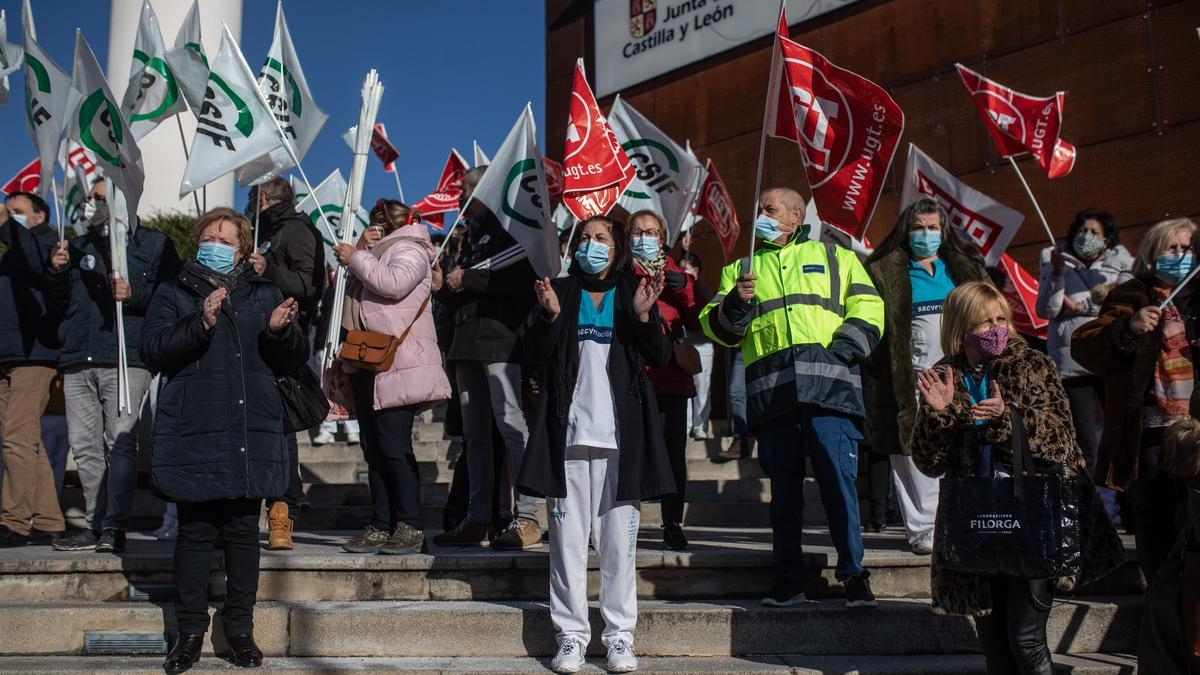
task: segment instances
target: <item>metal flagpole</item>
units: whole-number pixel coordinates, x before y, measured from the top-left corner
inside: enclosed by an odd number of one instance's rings
[[[176,114],[175,117],[183,151],[185,155],[185,162],[190,159],[190,154],[186,142],[185,134],[180,117],[180,114]],[[203,215],[200,200],[194,189],[192,195],[197,211],[198,218]]]
[[[391,172],[394,176],[398,192],[400,201],[403,203],[407,204],[398,174],[398,170],[393,162],[393,167]]]
[[[435,263],[440,259],[447,245],[454,230],[462,221],[467,205],[469,205],[473,196],[459,209],[455,220],[452,224],[446,231],[446,235],[442,243],[439,247],[434,258]]]
[[[262,200],[259,189],[255,189],[255,214],[253,232],[253,249],[257,251],[259,243],[259,226],[261,211],[261,204]]]
[[[1158,306],[1159,311],[1166,309],[1166,307],[1187,284],[1194,279],[1194,278],[1200,270],[1200,266],[1195,266],[1192,270],[1170,293]]]
[[[773,95],[777,97],[778,71],[779,38],[776,30],[772,48],[771,71],[768,84],[768,89],[764,107],[763,119],[758,158],[754,195],[754,206],[751,212],[753,214],[757,213],[761,188],[767,133],[767,124],[769,120]],[[743,264],[742,275],[750,274],[756,241],[755,234],[751,232],[748,256]],[[781,0],[781,15],[783,10],[783,0]]]
[[[65,239],[65,225],[64,221],[65,205],[60,202],[56,184],[53,179],[53,173],[51,176],[51,194],[56,210],[56,216],[58,223],[58,235],[60,241]]]
[[[1024,189],[1032,203],[1039,218],[1049,238],[1052,248],[1057,246],[1057,242],[1039,205],[1027,182],[1019,168],[1013,156],[1007,157],[1013,169],[1017,174]]]

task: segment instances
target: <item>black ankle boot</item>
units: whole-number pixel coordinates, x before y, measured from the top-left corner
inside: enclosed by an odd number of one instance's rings
[[[263,654],[255,642],[252,634],[238,636],[227,636],[226,639],[229,646],[233,663],[237,666],[245,668],[257,668],[262,664]]]
[[[204,645],[204,633],[193,634],[189,633],[179,633],[167,656],[163,666],[166,673],[182,673],[188,670],[198,662]]]

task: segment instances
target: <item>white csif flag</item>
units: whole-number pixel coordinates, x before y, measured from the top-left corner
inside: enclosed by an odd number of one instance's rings
[[[255,83],[235,41],[226,29],[223,33],[218,53],[212,62],[203,105],[198,112],[196,132],[180,189],[181,197],[283,146],[269,110],[261,102]]]
[[[473,141],[474,159],[473,167],[488,166],[491,161],[478,143],[477,141]]]
[[[177,78],[167,59],[167,52],[159,27],[157,17],[150,5],[149,0],[143,0],[138,28],[135,36],[129,82],[121,107],[122,114],[128,122],[135,139],[141,139],[161,122],[186,109],[186,104],[179,87]]]
[[[314,188],[313,193],[298,197],[295,206],[296,210],[306,215],[316,228],[324,243],[326,260],[330,261],[334,260],[333,249],[334,242],[329,238],[329,234],[320,225],[322,213],[336,231],[340,229],[340,222],[348,187],[339,170],[335,169],[330,175]],[[351,241],[357,241],[369,223],[369,214],[360,207],[352,228]]]
[[[201,41],[201,27],[199,9],[199,0],[194,0],[193,4],[182,24],[172,49],[167,52],[166,59],[174,74],[178,85],[191,109],[198,112],[202,106],[208,81],[209,65]]]
[[[26,126],[41,162],[41,177],[42,193],[48,193],[54,171],[55,162],[63,132],[67,127],[74,98],[72,92],[72,79],[49,58],[36,41],[36,32],[29,0],[25,0],[23,7],[23,26],[24,30]]]
[[[295,153],[297,161],[302,161],[328,117],[315,103],[303,72],[283,13],[282,2],[278,2],[274,38],[259,76],[259,86],[283,132]],[[277,176],[296,165],[287,151],[280,149],[240,169],[237,175],[240,185],[258,184]]]
[[[493,159],[471,197],[486,206],[525,251],[532,266],[539,277],[556,277],[561,269],[558,235],[548,211],[549,201],[541,154],[536,143],[536,132],[531,106],[528,104]]]
[[[7,42],[7,18],[4,10],[0,8],[0,105],[8,103],[10,95],[9,80],[9,75],[20,69],[23,59],[24,51],[21,46]]]
[[[144,186],[144,175],[141,152],[112,94],[90,47],[77,28],[72,86],[78,92],[79,103],[70,120],[70,139],[95,155],[98,171],[119,190],[126,209],[110,194],[109,199],[113,222],[131,228],[136,222],[137,209]]]
[[[689,155],[686,149],[678,144],[628,104],[618,95],[608,116],[608,123],[621,146],[633,164],[636,172],[631,184],[620,197],[618,203],[631,214],[639,210],[648,209],[662,216],[667,223],[668,235],[664,248],[669,248],[674,244],[692,208],[694,190],[698,188],[703,166]]]

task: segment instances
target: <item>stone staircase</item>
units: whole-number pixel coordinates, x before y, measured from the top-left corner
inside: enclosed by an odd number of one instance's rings
[[[929,559],[910,553],[898,528],[864,535],[878,610],[846,610],[832,572],[837,557],[825,532],[815,484],[806,482],[807,605],[784,609],[763,608],[757,600],[772,581],[767,505],[771,489],[755,460],[714,464],[707,459],[722,441],[689,441],[688,551],[662,549],[657,504],[645,504],[637,559],[640,614],[635,646],[644,672],[831,673],[937,673],[984,672],[970,619],[933,615],[928,604]],[[555,643],[548,610],[548,558],[545,545],[523,552],[431,548],[429,554],[391,557],[344,554],[338,544],[366,522],[368,497],[359,447],[342,443],[314,447],[304,439],[299,449],[309,506],[299,517],[294,552],[263,552],[255,636],[269,656],[264,671],[286,673],[356,670],[439,672],[544,672]],[[42,548],[0,550],[0,672],[160,672],[164,625],[172,626],[171,545],[137,533],[123,556],[54,553]],[[1133,673],[1142,605],[1141,580],[1131,553],[1128,565],[1101,583],[1057,600],[1050,619],[1050,642],[1059,668],[1072,673]],[[439,526],[451,476],[440,424],[424,422],[414,429],[415,448],[422,472],[425,517],[430,536]],[[158,525],[163,505],[142,488],[138,498],[136,526],[148,530]],[[601,655],[599,614],[593,604],[593,655]],[[229,669],[223,660],[206,657],[197,671]],[[219,604],[225,585],[215,572],[210,597]],[[599,588],[595,554],[588,580],[592,599]],[[210,635],[209,650],[224,650],[219,624]],[[63,502],[74,510],[81,500],[76,489],[66,489]]]

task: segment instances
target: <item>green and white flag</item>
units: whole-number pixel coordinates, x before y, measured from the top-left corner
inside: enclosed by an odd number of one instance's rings
[[[333,261],[333,242],[320,223],[322,212],[335,230],[340,230],[340,224],[347,188],[347,184],[339,170],[336,169],[314,189],[313,194],[298,197],[295,206],[296,210],[306,215],[319,233],[325,246],[326,261]],[[369,214],[360,207],[352,228],[353,232],[351,241],[357,241],[369,223]]]
[[[701,164],[691,148],[690,139],[685,141],[685,151],[690,160],[701,166],[700,171],[691,187],[691,206],[688,213],[685,217],[680,228],[680,232],[688,232],[700,218],[696,213],[696,207],[698,202],[699,194],[708,176],[708,170]]]
[[[88,224],[82,208],[88,197],[93,185],[99,178],[96,155],[68,138],[62,145],[58,161],[64,172],[64,180],[59,193],[63,199],[65,225],[75,229],[76,233],[82,233]]]
[[[113,221],[120,225],[131,226],[136,223],[136,214],[144,186],[144,175],[141,152],[126,122],[123,118],[93,52],[77,28],[72,86],[78,92],[79,103],[70,120],[70,139],[95,155],[98,171],[121,192],[126,209],[122,210],[110,191],[108,198]]]
[[[199,111],[202,105],[208,80],[209,66],[201,41],[201,27],[198,0],[194,0],[193,4],[182,24],[173,47],[166,55],[166,59],[175,76],[177,85],[193,111]]]
[[[36,32],[29,0],[25,0],[23,7],[25,96],[26,106],[26,126],[41,163],[41,192],[48,195],[54,171],[55,161],[63,132],[67,128],[73,105],[72,79],[48,57],[36,41]]]
[[[609,125],[637,170],[633,181],[619,199],[619,204],[630,213],[644,209],[656,212],[666,220],[668,228],[667,248],[674,244],[691,209],[692,194],[697,178],[703,170],[702,165],[689,156],[687,151],[624,101],[618,95],[608,116]]]
[[[128,122],[135,139],[141,139],[163,121],[187,109],[175,74],[167,59],[167,52],[159,27],[157,18],[148,0],[143,0],[138,28],[135,37],[129,83],[125,92],[121,107],[122,114]]]
[[[21,67],[24,51],[21,46],[7,42],[7,21],[5,11],[0,8],[0,105],[8,103],[10,94],[9,81],[9,76]]]
[[[549,200],[541,153],[537,145],[536,132],[531,106],[528,104],[493,159],[471,198],[486,206],[525,251],[532,266],[539,277],[556,278],[561,267],[557,232],[549,212]]]
[[[197,112],[197,127],[180,189],[181,197],[283,146],[282,141],[267,109],[261,101],[252,76],[235,41],[226,29],[223,33],[218,53],[212,62],[203,106]]]
[[[302,161],[328,117],[315,103],[298,59],[284,15],[281,1],[279,1],[273,41],[259,76],[259,86],[296,156],[296,160]],[[289,153],[281,149],[240,169],[237,175],[239,183],[243,185],[257,184],[278,176],[295,165]]]

